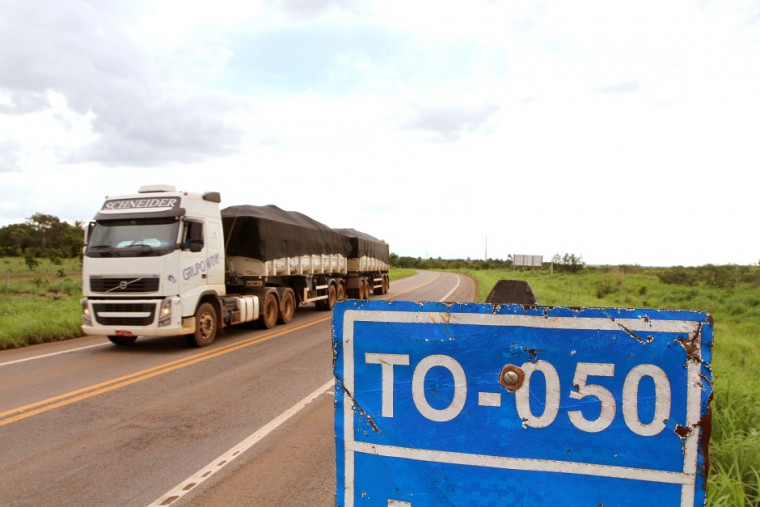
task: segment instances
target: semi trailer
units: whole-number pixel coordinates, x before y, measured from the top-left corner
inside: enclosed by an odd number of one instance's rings
[[[139,337],[183,335],[190,346],[208,346],[227,326],[248,323],[267,329],[290,322],[299,306],[314,303],[318,310],[331,310],[337,301],[346,297],[365,299],[371,294],[386,294],[389,289],[389,244],[354,229],[333,229],[301,213],[283,210],[275,206],[238,205],[220,209],[221,197],[218,192],[195,193],[178,191],[170,185],[145,185],[134,194],[107,198],[87,229],[83,257],[82,331],[86,334],[106,335],[116,345],[130,345]]]

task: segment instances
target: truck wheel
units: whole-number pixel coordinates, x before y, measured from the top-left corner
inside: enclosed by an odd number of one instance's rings
[[[342,300],[346,298],[346,293],[344,285],[340,282],[337,286],[337,299],[338,301]]]
[[[195,333],[185,336],[188,345],[195,347],[202,347],[207,346],[214,342],[217,331],[217,316],[216,311],[213,305],[207,302],[201,304],[198,308],[195,314]]]
[[[335,284],[330,284],[328,291],[328,298],[324,301],[326,301],[325,310],[329,311],[333,309],[337,299],[337,292]]]
[[[388,276],[384,274],[383,281],[383,293],[385,294],[389,293],[390,289],[390,281]]]
[[[295,296],[292,290],[287,290],[282,293],[281,302],[279,316],[279,323],[286,324],[292,321],[295,311]]]
[[[359,280],[359,287],[360,288],[356,289],[358,293],[357,296],[358,299],[362,300],[366,298],[365,293],[365,285],[363,280]]]
[[[364,279],[364,292],[365,296],[364,299],[369,299],[371,288],[370,283],[368,279]]]
[[[123,336],[109,335],[108,338],[110,341],[116,345],[123,346],[127,346],[131,345],[136,341],[137,337],[135,336]]]
[[[265,329],[270,329],[276,326],[279,315],[279,307],[276,295],[270,291],[265,296],[261,314],[257,322],[259,327]]]

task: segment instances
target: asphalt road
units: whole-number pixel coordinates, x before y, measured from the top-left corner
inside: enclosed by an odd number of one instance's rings
[[[311,304],[299,309],[292,323],[266,331],[232,327],[210,347],[190,350],[182,337],[140,339],[130,347],[115,347],[104,337],[89,337],[0,352],[0,506],[30,505],[334,505],[336,480],[333,417],[333,389],[330,313],[316,311]],[[425,301],[473,301],[476,292],[473,280],[450,273],[425,272],[392,283],[390,293],[373,299]]]

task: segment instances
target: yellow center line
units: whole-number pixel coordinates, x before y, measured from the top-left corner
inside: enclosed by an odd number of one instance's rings
[[[316,325],[330,320],[330,315],[301,324],[291,325],[283,329],[252,337],[233,343],[195,354],[189,357],[179,359],[106,381],[9,410],[0,413],[0,427],[27,418],[108,392],[145,380],[236,351],[280,336]],[[419,288],[435,281],[441,275],[436,275],[434,278],[400,292],[388,296],[382,299],[395,297]]]

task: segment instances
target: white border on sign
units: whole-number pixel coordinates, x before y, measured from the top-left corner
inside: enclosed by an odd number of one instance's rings
[[[355,475],[354,455],[358,452],[375,455],[454,464],[471,465],[507,469],[564,473],[628,479],[682,485],[681,506],[693,506],[696,474],[688,471],[696,470],[700,432],[693,431],[685,439],[683,473],[656,470],[551,460],[526,459],[387,446],[355,441],[352,399],[344,394],[343,406],[344,422],[344,445],[345,507],[353,507],[355,495],[354,481]],[[529,316],[523,315],[501,315],[469,313],[414,312],[355,310],[345,310],[343,320],[344,385],[347,392],[354,393],[354,323],[359,322],[423,323],[458,325],[504,326],[557,329],[628,330],[632,331],[682,333],[691,336],[699,330],[699,323],[693,321],[625,319]],[[701,399],[701,367],[697,361],[688,361],[687,378],[687,428],[699,423]],[[701,333],[697,333],[694,344],[696,350],[701,350]]]

